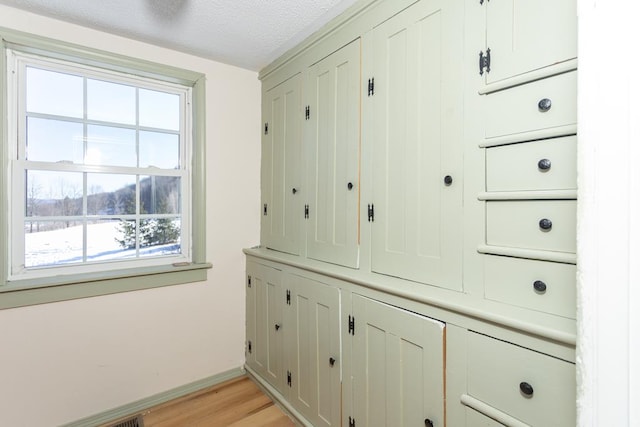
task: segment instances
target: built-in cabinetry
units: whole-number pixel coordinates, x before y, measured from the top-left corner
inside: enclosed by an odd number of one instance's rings
[[[247,250],[247,368],[302,424],[356,426],[566,426],[575,425],[576,146],[577,17],[575,1],[475,0],[362,0],[332,24],[261,72],[263,84],[261,246]]]

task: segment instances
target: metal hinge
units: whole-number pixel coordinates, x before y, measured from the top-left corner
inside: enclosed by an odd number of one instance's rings
[[[375,87],[374,78],[372,78],[368,80],[368,96],[373,96],[375,91]]]
[[[305,205],[304,206],[304,218],[307,219],[309,218],[309,205],[307,204]]]
[[[375,216],[374,208],[374,204],[368,204],[368,222],[374,222]]]
[[[348,333],[352,334],[350,335],[355,335],[355,317],[350,315],[348,317]]]
[[[479,54],[479,75],[483,75],[485,71],[485,69],[488,74],[490,72],[491,56],[491,49],[487,48],[486,52],[486,56],[482,51]]]
[[[266,203],[263,206],[263,215],[266,216],[268,211],[268,207]]]
[[[264,134],[267,135],[268,135],[268,123],[267,121],[264,125]]]
[[[305,120],[309,120],[310,118],[310,106],[306,106],[305,109]]]
[[[248,351],[251,355],[252,351],[252,343],[249,339],[248,344]]]
[[[349,427],[354,427],[356,426],[355,419],[350,416],[349,419]]]
[[[290,290],[287,290],[286,293],[286,303],[287,305],[291,305],[291,294]]]
[[[287,371],[287,384],[290,388],[292,385],[292,375],[290,371]]]
[[[247,284],[250,289],[252,284],[251,281],[251,276],[249,275],[248,277]]]

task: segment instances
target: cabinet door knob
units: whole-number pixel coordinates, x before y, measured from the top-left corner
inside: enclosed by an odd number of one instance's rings
[[[279,324],[275,324],[275,330],[277,331],[279,330],[281,326]]]
[[[546,171],[550,169],[551,167],[551,161],[548,159],[545,158],[538,161],[538,168],[542,171]]]
[[[434,427],[434,425],[433,421],[429,419],[425,419],[424,424],[425,422],[425,427]]]
[[[447,174],[444,178],[444,184],[448,186],[452,184],[453,180],[452,176],[448,175]]]
[[[533,387],[528,383],[526,382],[521,382],[519,385],[519,387],[521,391],[526,397],[530,397],[533,395],[534,391]]]
[[[292,194],[296,195],[294,194],[296,194],[298,190],[296,188],[292,188]]]
[[[539,221],[539,227],[543,230],[547,230],[547,231],[552,229],[552,221],[546,218],[544,218]]]
[[[354,185],[350,182],[347,184],[347,188],[349,191],[353,189]]]
[[[547,286],[545,282],[539,280],[535,280],[533,284],[533,287],[536,292],[542,293],[546,292]]]
[[[331,367],[333,367],[336,361],[336,359],[332,357],[329,358],[329,363]]]
[[[552,106],[552,101],[548,98],[542,98],[538,103],[538,108],[540,112],[546,112],[550,110]]]

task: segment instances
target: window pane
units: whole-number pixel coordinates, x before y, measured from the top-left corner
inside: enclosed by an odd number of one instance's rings
[[[87,215],[131,215],[136,214],[136,175],[87,173]]]
[[[48,162],[69,161],[78,164],[82,164],[84,155],[83,138],[83,126],[81,123],[44,119],[29,117],[27,120],[27,159],[33,161],[44,161]]]
[[[145,167],[154,166],[159,168],[172,169],[180,169],[179,136],[175,134],[170,134],[155,132],[149,132],[141,131],[139,135],[139,141],[140,167]]]
[[[146,177],[141,177],[140,184],[141,203],[145,213],[152,214],[175,214],[180,213],[180,177],[154,176],[148,176]]]
[[[180,220],[176,218],[154,218],[141,220],[140,225],[140,235],[141,241],[140,256],[143,257],[167,255],[180,253],[180,239],[181,227]]]
[[[83,192],[82,173],[43,171],[28,170],[26,174],[26,188],[27,190],[25,204],[26,210],[26,216],[69,216],[82,215],[82,202]]]
[[[113,127],[89,125],[87,131],[87,150],[85,163],[95,165],[101,165],[124,166],[135,167],[137,163],[136,152],[136,134],[135,130]]]
[[[26,108],[28,112],[33,112],[64,116],[82,118],[83,116],[83,78],[78,76],[58,72],[48,71],[31,67],[27,67],[26,74]]]
[[[177,95],[151,90],[139,89],[139,120],[140,126],[149,127],[179,131],[180,117],[180,97]]]
[[[65,264],[78,263],[82,262],[83,254],[82,246],[83,242],[83,227],[80,222],[42,221],[26,221],[25,228],[27,232],[25,234],[25,267],[35,267]]]
[[[103,261],[133,258],[136,256],[135,243],[135,220],[126,221],[124,220],[115,219],[113,220],[96,221],[87,223],[87,261]]]
[[[136,121],[136,99],[135,88],[130,86],[97,80],[87,79],[87,111],[88,119],[135,125]]]

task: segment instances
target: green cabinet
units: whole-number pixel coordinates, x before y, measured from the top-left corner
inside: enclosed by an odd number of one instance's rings
[[[451,289],[462,290],[462,204],[463,174],[462,138],[462,71],[460,58],[463,51],[463,5],[461,1],[422,0],[373,29],[372,42],[365,54],[372,56],[372,89],[366,102],[372,103],[373,185],[373,200],[369,206],[372,235],[371,246],[372,271]]]
[[[444,367],[445,323],[432,319],[358,295],[353,295],[353,312],[352,379],[353,406],[351,418],[356,424],[370,427],[383,426],[444,426]]]
[[[350,267],[358,267],[358,239],[359,235],[358,210],[360,189],[359,174],[360,112],[360,38],[345,46],[308,68],[306,77],[305,108],[305,146],[307,154],[307,178],[308,188],[306,212],[307,224],[307,257]]]
[[[263,92],[262,108],[263,112],[261,181],[262,205],[261,244],[271,249],[298,255],[300,251],[300,222],[302,204],[299,199],[302,182],[300,166],[302,153],[301,148],[302,133],[301,118],[302,74],[297,74],[289,79]]]

